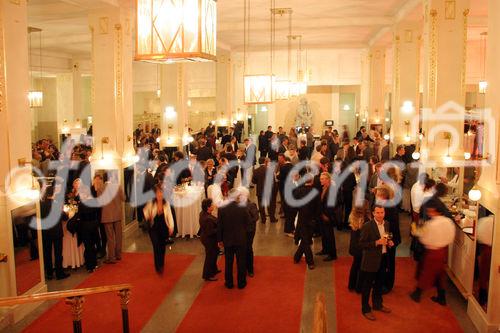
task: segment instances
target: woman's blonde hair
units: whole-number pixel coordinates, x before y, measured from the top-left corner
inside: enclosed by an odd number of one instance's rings
[[[360,230],[365,222],[367,218],[368,214],[368,202],[364,199],[363,205],[354,207],[349,217],[349,224],[352,230],[355,231]]]

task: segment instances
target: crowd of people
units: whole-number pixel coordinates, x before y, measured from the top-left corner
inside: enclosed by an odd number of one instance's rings
[[[149,233],[153,248],[155,269],[160,275],[164,273],[166,246],[173,243],[177,234],[176,209],[171,195],[176,186],[184,184],[204,184],[206,197],[201,204],[199,237],[205,249],[205,259],[202,276],[205,281],[217,281],[217,255],[225,253],[225,287],[234,288],[232,267],[236,258],[238,288],[246,288],[246,276],[254,277],[253,244],[257,224],[276,223],[280,217],[284,219],[283,233],[298,245],[292,260],[298,264],[304,255],[309,269],[314,269],[318,257],[327,262],[337,260],[335,229],[350,233],[349,252],[353,260],[347,285],[350,291],[361,293],[362,313],[368,320],[375,320],[372,310],[391,312],[383,305],[382,296],[394,289],[397,247],[401,242],[400,213],[406,209],[412,216],[414,241],[412,247],[419,263],[417,271],[418,285],[410,297],[419,302],[422,292],[434,285],[438,286],[438,295],[432,299],[441,304],[446,304],[443,282],[445,249],[455,236],[450,214],[442,200],[448,188],[443,181],[438,184],[428,175],[420,173],[420,163],[410,158],[415,146],[398,146],[392,159],[389,152],[390,143],[376,131],[368,132],[363,126],[351,140],[345,126],[342,136],[332,128],[326,129],[322,136],[315,136],[311,127],[292,128],[287,135],[281,126],[275,133],[270,125],[255,141],[250,138],[241,141],[241,134],[230,128],[220,133],[211,124],[193,137],[193,141],[182,151],[171,152],[159,149],[158,139],[162,132],[157,126],[143,130],[140,125],[134,133],[139,160],[135,165],[134,192],[153,193],[145,200],[133,199],[137,204],[137,219],[142,228]],[[76,247],[83,243],[85,266],[90,273],[96,268],[98,256],[111,265],[121,259],[121,217],[116,214],[125,198],[115,173],[96,174],[91,181],[88,165],[91,148],[85,145],[75,145],[69,153],[60,154],[46,139],[41,141],[33,152],[41,167],[46,160],[60,161],[56,168],[70,170],[66,181],[57,176],[42,198],[42,217],[49,217],[55,205],[62,214],[53,227],[44,231],[52,236],[47,237],[46,256],[55,251],[55,267],[50,260],[46,260],[46,274],[49,279],[54,270],[58,279],[68,275],[62,269],[62,252],[63,224],[76,240]],[[321,238],[321,250],[314,255],[312,250],[313,238]],[[249,188],[255,188],[256,202],[251,202]],[[75,162],[79,167],[68,167]],[[372,294],[372,306],[368,301]],[[67,155],[67,161],[60,156]]]

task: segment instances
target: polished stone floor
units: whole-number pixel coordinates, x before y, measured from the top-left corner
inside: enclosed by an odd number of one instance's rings
[[[173,289],[171,293],[167,296],[144,328],[142,332],[174,332],[184,317],[200,291],[205,282],[200,278],[203,264],[203,248],[198,239],[187,240],[179,238],[167,253],[178,253],[196,255],[195,259]],[[313,306],[315,297],[318,292],[323,292],[326,297],[326,303],[328,315],[328,332],[336,332],[336,312],[334,280],[334,271],[330,262],[326,263],[321,260],[316,260],[316,269],[312,271],[307,270],[306,274],[301,326],[301,332],[310,332],[313,318]],[[283,232],[283,224],[281,220],[279,223],[262,225],[259,222],[254,244],[255,255],[270,256],[289,256],[291,262],[295,247],[291,238],[285,236]],[[465,333],[476,332],[472,323],[468,318],[466,312],[466,303],[450,283],[448,301],[449,305]],[[124,250],[128,252],[152,252],[151,244],[147,235],[140,230],[134,230],[125,236],[124,243]],[[71,277],[63,281],[48,281],[49,291],[69,289],[73,288],[83,281],[88,275],[82,267],[78,271],[73,271]],[[401,233],[403,237],[403,242],[398,248],[398,256],[409,256],[409,219],[406,214],[401,214]],[[45,303],[23,320],[4,332],[19,332],[53,303]],[[337,247],[340,256],[348,256],[349,233],[336,231]],[[321,245],[319,237],[315,242],[313,252],[319,251]],[[255,273],[258,274],[258,266]],[[169,314],[167,319],[165,312]]]

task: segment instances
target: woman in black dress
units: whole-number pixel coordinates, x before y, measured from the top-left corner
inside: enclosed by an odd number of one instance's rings
[[[319,254],[328,256],[323,261],[332,261],[337,259],[337,255],[334,231],[335,219],[335,203],[329,204],[330,189],[332,190],[330,173],[324,172],[320,176],[320,182],[322,187],[320,197],[320,206],[318,212],[318,219],[321,229],[323,249]]]
[[[163,274],[164,269],[166,246],[166,239],[173,234],[174,228],[174,224],[170,205],[164,198],[163,189],[160,183],[155,186],[155,197],[152,201],[148,203],[144,209],[144,215],[145,219],[149,225],[149,234],[153,246],[155,270],[159,274]]]
[[[202,211],[200,214],[200,235],[201,241],[205,249],[205,258],[202,278],[206,281],[216,281],[215,275],[220,272],[217,267],[217,259],[219,251],[217,243],[217,219],[212,214],[215,208],[211,199],[206,199],[202,201]]]

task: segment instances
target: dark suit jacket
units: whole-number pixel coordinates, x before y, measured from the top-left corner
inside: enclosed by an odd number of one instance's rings
[[[377,272],[380,268],[382,257],[382,246],[375,245],[375,242],[381,238],[381,236],[378,229],[377,224],[373,219],[363,225],[361,231],[361,235],[359,241],[359,245],[362,250],[361,270],[367,272]],[[389,223],[385,220],[384,226],[385,230],[389,232]]]
[[[314,221],[316,217],[318,209],[320,205],[320,197],[319,192],[310,202],[298,208],[298,214],[297,225],[295,231],[295,241],[302,240],[309,243],[312,242],[312,239],[314,227]],[[303,185],[295,189],[293,192],[295,199],[299,200],[309,195],[313,191],[316,189],[312,186],[307,186]]]
[[[260,198],[263,196],[265,185],[265,180],[266,176],[267,168],[265,165],[261,165],[253,172],[252,181],[252,183],[256,184],[256,193],[258,198]]]
[[[319,199],[319,209],[317,209],[317,220],[321,223],[330,224],[334,224],[337,222],[337,218],[335,214],[337,204],[333,206],[329,206],[328,203],[330,192],[334,189],[331,185],[328,190],[325,194],[323,198],[321,198],[322,189],[321,188],[319,195],[318,193]],[[323,214],[327,216],[329,220],[330,221],[324,221],[321,217]],[[336,203],[340,202],[339,201],[339,197],[337,195],[337,198]]]
[[[231,140],[232,136],[227,134],[223,136],[221,140],[221,145],[224,147],[227,142],[228,144]]]
[[[247,206],[250,218],[250,224],[249,224],[247,232],[250,233],[255,233],[256,229],[256,223],[259,219],[260,216],[258,208],[256,204],[250,201],[248,201]]]
[[[202,244],[207,247],[217,246],[217,218],[212,215],[206,212],[202,211],[200,214],[200,221],[199,219],[200,227],[200,231],[199,231]]]
[[[280,171],[278,181],[279,179],[279,189],[280,191],[284,191],[285,185],[289,174],[293,168],[293,165],[290,163],[286,163],[280,167]]]
[[[207,160],[212,158],[213,156],[211,147],[205,146],[203,146],[198,149],[196,153],[198,162],[199,161],[207,161]]]
[[[67,218],[66,214],[62,210],[62,204],[50,199],[40,201],[40,208],[41,220],[44,226],[43,231],[44,236],[52,239],[63,238],[63,233],[62,220]],[[53,206],[54,209],[61,208],[61,214],[58,214],[54,217],[58,218],[55,221],[47,219]],[[53,226],[49,228],[48,226]]]
[[[240,206],[237,202],[232,202],[224,207],[218,209],[217,238],[219,242],[223,242],[225,247],[240,246],[246,246],[247,238],[247,231],[250,227],[250,215],[246,206]]]

